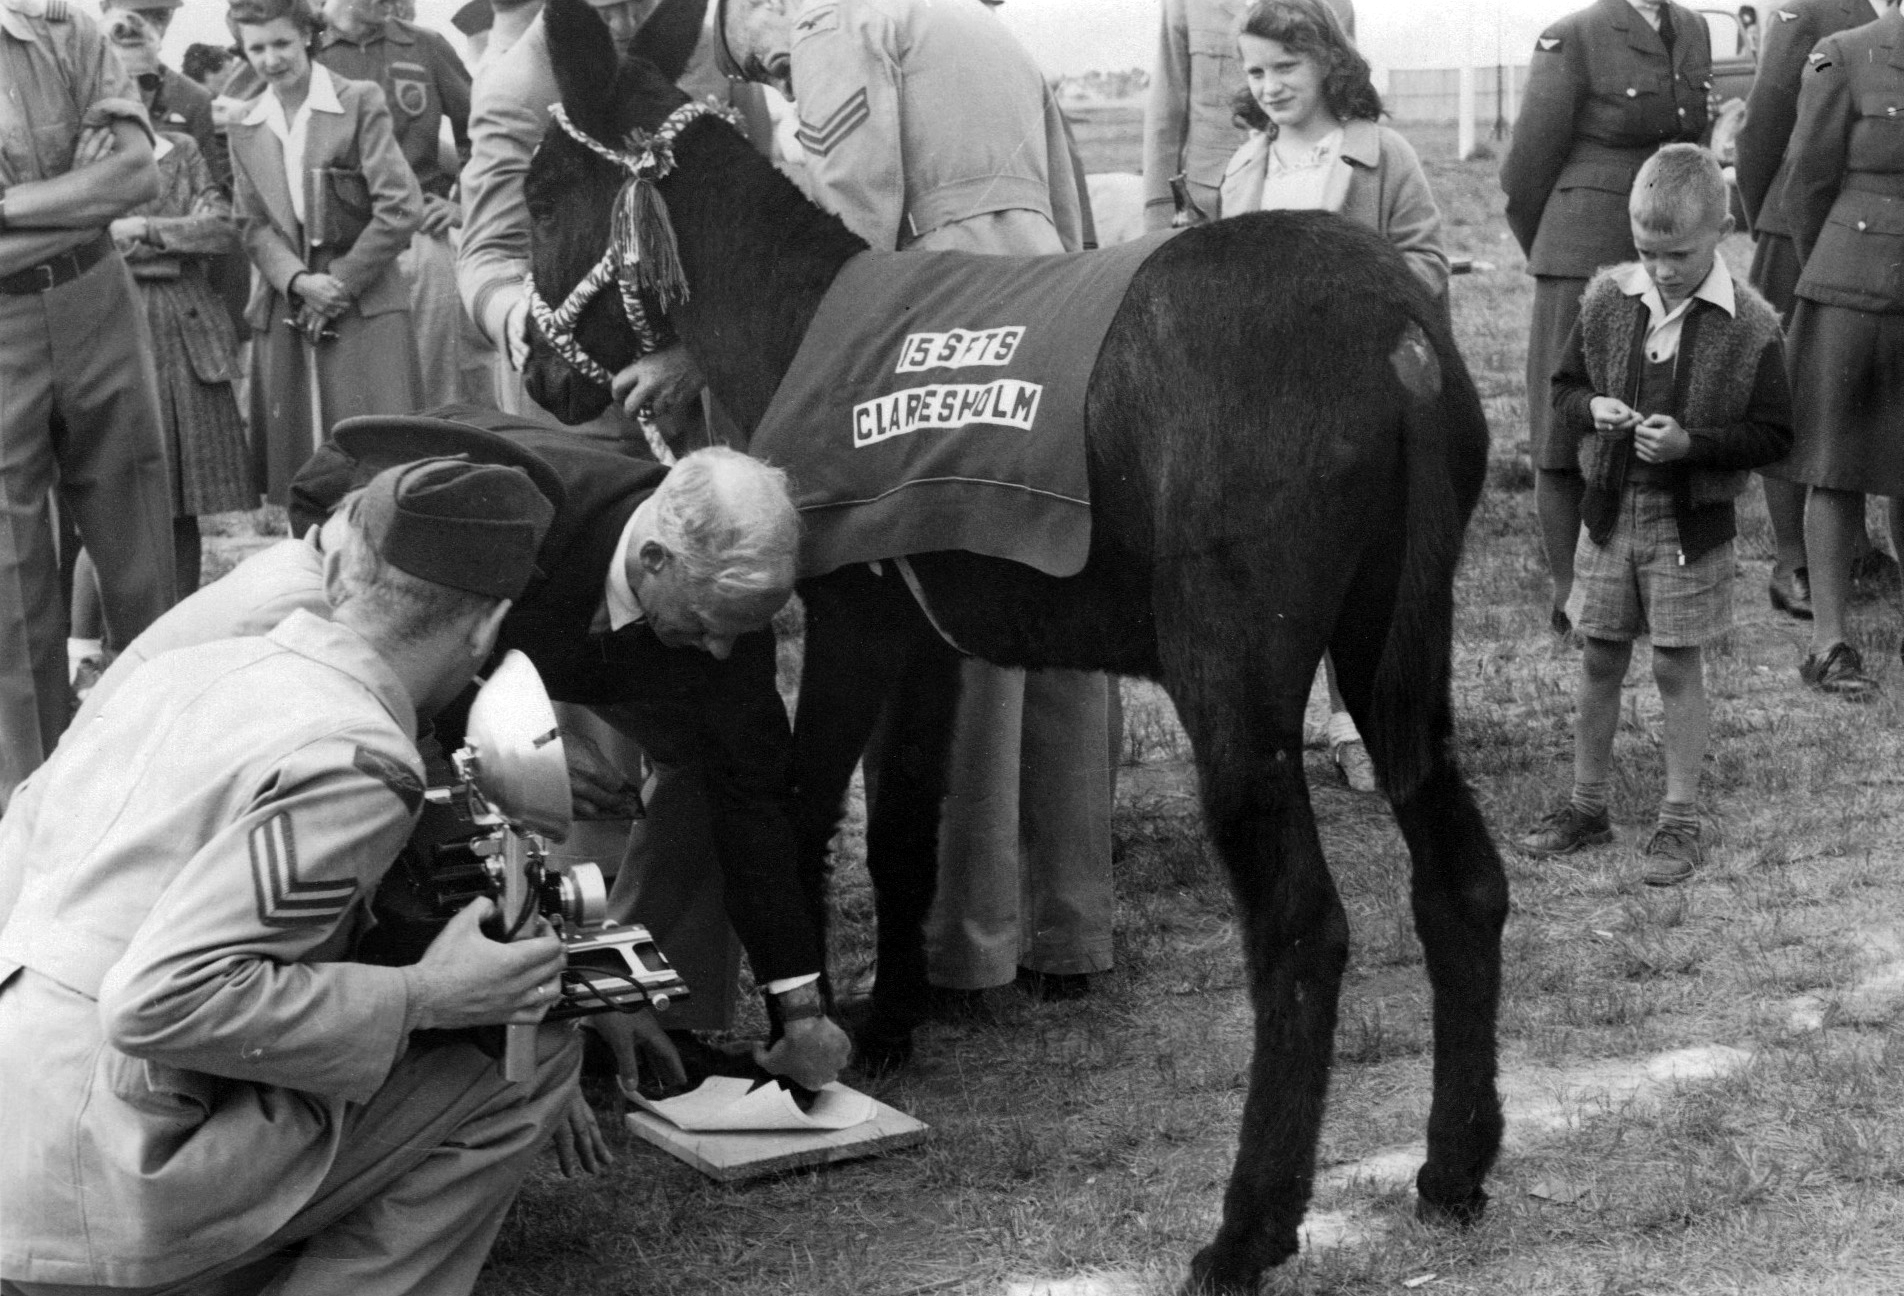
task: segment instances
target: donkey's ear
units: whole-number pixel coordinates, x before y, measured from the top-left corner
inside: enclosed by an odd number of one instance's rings
[[[585,0],[547,0],[543,12],[552,68],[563,104],[575,126],[604,143],[614,141],[614,84],[618,64],[614,43],[606,24]]]
[[[631,55],[647,60],[671,83],[680,79],[703,35],[708,0],[663,0],[638,30],[632,44]]]

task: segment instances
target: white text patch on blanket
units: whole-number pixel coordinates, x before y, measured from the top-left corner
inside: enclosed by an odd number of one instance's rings
[[[1167,234],[1099,251],[1048,257],[999,257],[947,252],[864,253],[847,262],[825,298],[748,449],[790,472],[805,526],[800,572],[811,577],[848,564],[943,550],[965,550],[1026,564],[1054,576],[1073,576],[1086,562],[1091,536],[1084,430],[1084,398],[1104,335],[1133,275]]]

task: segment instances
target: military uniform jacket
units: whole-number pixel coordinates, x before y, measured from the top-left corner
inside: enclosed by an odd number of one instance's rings
[[[277,1230],[315,1191],[335,1157],[348,1104],[368,1101],[406,1046],[406,972],[346,961],[372,890],[410,833],[423,789],[412,702],[402,684],[360,635],[299,611],[266,637],[221,641],[168,654],[140,671],[91,725],[74,733],[18,792],[0,833],[0,1093],[34,1102],[30,1118],[0,1111],[0,1273],[12,1279],[131,1287],[168,1282],[239,1254]],[[80,1059],[69,1073],[47,1074],[42,1042],[57,1035],[57,1056]],[[32,1015],[6,1012],[11,995],[30,999]]]
[[[876,250],[899,250],[943,227],[995,212],[1026,211],[1047,217],[1067,249],[1082,245],[1082,214],[1060,112],[1031,56],[983,5],[912,0],[806,0],[793,22],[791,72],[806,163],[821,201]]]
[[[1795,297],[1882,314],[1904,312],[1904,17],[1895,8],[1875,22],[1825,38],[1809,55],[1787,158],[1787,179],[1783,196],[1793,239],[1804,266]]]
[[[1787,171],[1784,160],[1796,117],[1802,72],[1812,48],[1825,36],[1867,24],[1876,16],[1869,0],[1792,0],[1768,19],[1755,80],[1747,104],[1746,115],[1735,141],[1736,175],[1741,202],[1754,233],[1789,236],[1792,230],[1781,199]]]
[[[468,160],[471,77],[445,37],[392,17],[358,44],[330,29],[321,37],[317,59],[342,78],[377,82],[383,89],[398,144],[423,191],[444,198],[455,185],[456,176],[444,170],[439,159],[440,123],[448,118],[459,157]]]
[[[1537,39],[1521,107],[1501,172],[1509,224],[1536,276],[1587,278],[1602,266],[1634,259],[1626,205],[1635,175],[1648,157],[1664,143],[1699,141],[1707,126],[1711,67],[1709,34],[1701,16],[1681,4],[1668,4],[1676,36],[1671,55],[1646,19],[1624,0],[1600,0],[1558,21]]]
[[[8,185],[57,177],[69,171],[82,127],[106,126],[117,120],[136,122],[152,136],[151,125],[137,89],[90,16],[77,10],[72,0],[0,0],[0,184]],[[34,264],[94,239],[105,225],[95,229],[9,229],[0,233],[0,276]]]

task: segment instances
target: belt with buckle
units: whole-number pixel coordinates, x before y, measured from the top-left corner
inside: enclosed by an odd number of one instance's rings
[[[17,296],[38,295],[72,281],[92,268],[114,248],[110,234],[102,231],[95,239],[36,264],[0,277],[0,295]]]

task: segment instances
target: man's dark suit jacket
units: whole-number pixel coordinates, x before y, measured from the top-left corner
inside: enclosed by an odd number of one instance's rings
[[[555,468],[568,492],[538,554],[538,574],[504,620],[497,649],[520,648],[536,666],[554,700],[622,708],[643,748],[663,764],[701,762],[706,773],[716,854],[722,869],[726,908],[758,983],[821,971],[820,945],[798,890],[790,800],[791,729],[777,686],[774,637],[770,628],[740,637],[726,662],[698,649],[667,648],[640,622],[606,634],[591,634],[610,561],[631,513],[658,488],[668,469],[590,446],[572,434],[530,426],[508,415],[470,408],[434,412],[509,436],[539,454]]]

